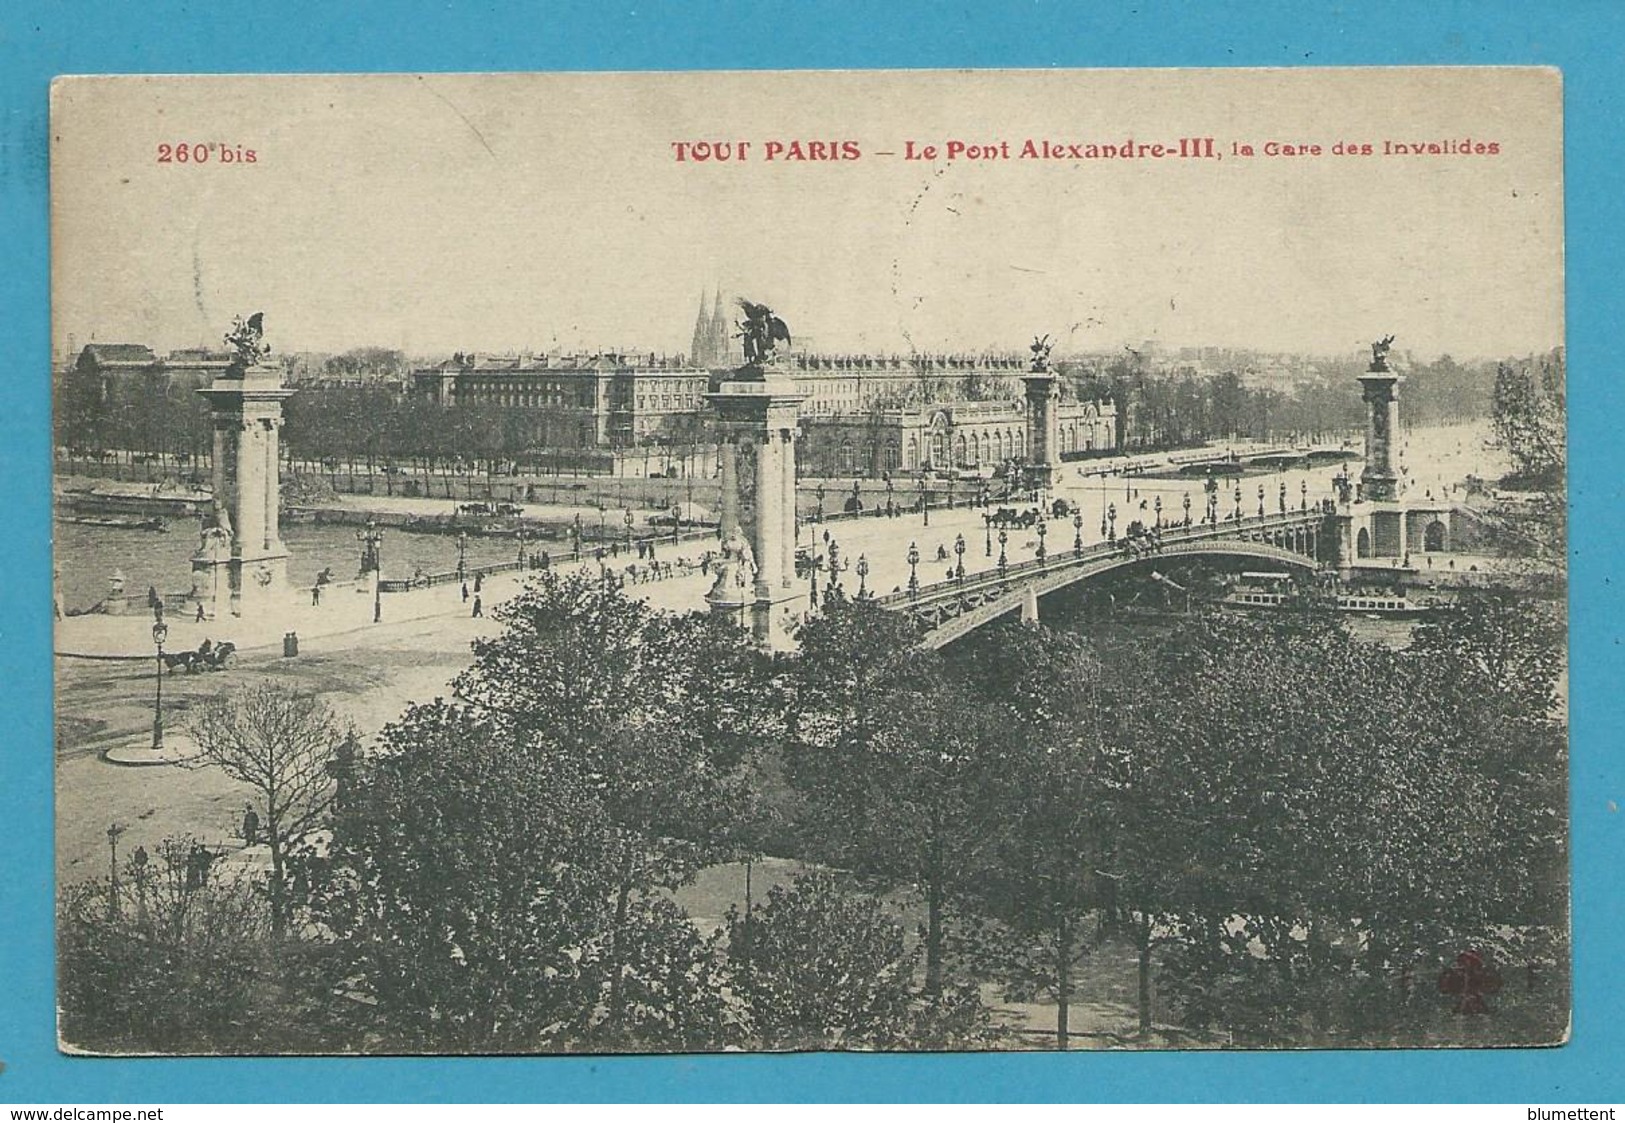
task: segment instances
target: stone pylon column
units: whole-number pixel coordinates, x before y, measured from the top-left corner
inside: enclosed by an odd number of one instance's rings
[[[749,590],[753,598],[747,607],[734,592],[739,582],[719,579],[708,598],[713,610],[746,615],[754,639],[773,650],[793,646],[793,625],[799,618],[802,599],[794,589],[795,527],[795,443],[800,403],[804,398],[792,380],[768,366],[746,366],[707,396],[717,414],[724,441],[722,518],[724,551],[729,552],[730,527],[749,527],[748,548],[755,568]],[[756,451],[754,469],[743,482],[739,472],[731,470],[727,446],[749,443]],[[722,567],[730,574],[737,562],[725,556]]]
[[[1048,489],[1054,485],[1059,469],[1058,376],[1046,369],[1034,371],[1024,376],[1027,408],[1026,420],[1028,459],[1028,478],[1032,486]]]
[[[192,596],[212,617],[266,615],[285,608],[287,554],[279,531],[279,436],[283,401],[295,392],[283,386],[279,366],[239,362],[222,374],[210,387],[197,391],[207,400],[214,436],[215,516],[192,560],[193,580]]]
[[[1389,501],[1398,499],[1402,490],[1402,481],[1393,464],[1393,446],[1397,437],[1399,424],[1398,385],[1401,376],[1393,372],[1372,370],[1360,376],[1363,400],[1368,407],[1365,442],[1366,461],[1361,477],[1363,498],[1375,501]]]
[[[781,431],[783,464],[780,470],[784,491],[781,509],[783,521],[782,540],[788,545],[783,560],[780,584],[781,589],[791,589],[795,583],[795,564],[797,533],[797,474],[796,447],[797,429],[793,426]]]

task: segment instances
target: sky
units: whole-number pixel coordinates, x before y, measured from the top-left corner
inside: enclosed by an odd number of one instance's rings
[[[1529,353],[1562,344],[1561,83],[1550,69],[864,72],[611,75],[147,77],[62,79],[52,91],[54,349],[94,341],[147,343],[158,350],[217,343],[234,315],[265,311],[268,342],[281,351],[392,347],[418,354],[563,348],[687,352],[700,297],[721,290],[768,304],[820,351],[1022,351],[1034,335],[1051,334],[1060,353],[1157,344],[1345,354],[1393,332],[1400,350],[1465,358]],[[1217,159],[1017,159],[1024,140],[1070,144],[1175,143],[1179,137],[1212,137]],[[677,160],[676,143],[749,141],[744,160]],[[857,159],[790,161],[790,142],[854,145]],[[953,141],[1009,147],[1009,158],[944,158]],[[213,145],[207,162],[160,160],[163,145]],[[1459,147],[1468,153],[1383,155],[1384,142]],[[1270,142],[1321,146],[1320,155],[1263,155]],[[1337,142],[1371,143],[1372,155],[1334,154]],[[904,159],[909,144],[937,146],[937,159]]]

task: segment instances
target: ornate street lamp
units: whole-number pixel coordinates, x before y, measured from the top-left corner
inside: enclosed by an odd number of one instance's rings
[[[1191,498],[1188,491],[1183,494],[1182,504],[1184,515],[1184,526],[1188,528],[1191,524],[1191,517],[1190,512],[1192,504]]]
[[[837,542],[832,539],[829,543],[828,555],[830,576],[828,585],[832,588],[839,588],[841,568],[840,559],[840,550]]]
[[[963,533],[957,535],[954,548],[957,558],[955,573],[958,582],[963,583],[966,573],[963,560],[966,549],[966,543]]]
[[[1284,479],[1280,482],[1279,491],[1279,503],[1280,513],[1284,515],[1287,510],[1287,485]]]
[[[1238,522],[1242,517],[1242,490],[1239,481],[1234,488],[1235,518]]]
[[[860,579],[860,584],[857,596],[859,600],[865,599],[868,594],[866,584],[866,579],[870,569],[865,555],[861,554],[855,567]]]
[[[633,531],[634,517],[632,512],[628,506],[624,513],[624,522],[626,534],[626,548],[629,555],[633,551]]]
[[[1301,504],[1300,510],[1307,511],[1307,495],[1308,485],[1306,479],[1300,482]]]
[[[467,533],[459,530],[456,541],[458,553],[457,576],[460,583],[465,577],[465,569],[467,538]]]
[[[1047,521],[1041,517],[1037,525],[1038,542],[1037,551],[1037,559],[1041,566],[1047,557],[1046,548]]]
[[[813,608],[818,608],[818,591],[817,578],[819,570],[824,562],[817,552],[817,543],[815,537],[809,565],[810,587],[810,603]]]
[[[1155,527],[1160,530],[1162,526],[1162,497],[1159,495],[1155,497],[1153,505],[1155,517]]]
[[[1108,505],[1107,513],[1108,531],[1108,541],[1115,541],[1115,525],[1116,511],[1115,502]]]
[[[579,561],[582,553],[583,532],[581,516],[579,512],[574,515],[573,530],[573,551],[574,559]]]
[[[907,555],[907,560],[910,567],[910,575],[908,585],[908,592],[911,599],[915,599],[918,594],[919,585],[917,575],[917,566],[920,559],[920,555],[916,543],[911,542]]]
[[[110,890],[108,902],[108,915],[110,920],[117,920],[120,914],[119,895],[119,881],[117,859],[117,840],[127,828],[114,822],[109,827],[106,833],[110,847]]]
[[[676,547],[680,541],[680,533],[682,518],[682,509],[680,504],[675,498],[671,505],[671,509],[673,521],[673,546]]]
[[[374,596],[374,606],[373,623],[381,622],[381,547],[385,532],[377,524],[375,519],[369,519],[364,529],[356,531],[356,535],[363,548],[362,557],[362,572],[373,572]]]
[[[1081,557],[1083,550],[1083,541],[1081,535],[1081,530],[1083,519],[1080,511],[1075,511],[1072,520],[1075,531],[1074,548],[1075,557]]]
[[[821,482],[815,489],[815,494],[818,506],[818,523],[824,522],[825,512],[826,486]]]
[[[984,513],[985,547],[985,557],[992,558],[992,517]]]
[[[1265,513],[1265,503],[1266,489],[1261,482],[1258,486],[1258,513],[1260,518],[1264,517]]]
[[[518,552],[517,560],[519,568],[523,571],[526,561],[526,534],[525,529],[522,525],[517,528]]]
[[[923,469],[919,481],[920,500],[923,519],[922,526],[929,527],[929,494],[926,476]]]
[[[152,749],[156,751],[163,749],[164,729],[162,710],[163,654],[164,645],[168,632],[168,627],[159,616],[152,626],[151,633],[156,649],[155,706],[152,730]]]
[[[999,574],[1002,580],[1005,573],[1007,564],[1006,551],[1006,546],[1008,538],[1007,530],[1001,528],[998,538],[1000,548],[997,562],[997,566]]]

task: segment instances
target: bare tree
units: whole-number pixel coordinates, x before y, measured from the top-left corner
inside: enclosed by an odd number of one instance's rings
[[[336,756],[348,733],[325,703],[313,696],[268,683],[248,689],[239,695],[214,698],[191,717],[190,730],[200,749],[193,762],[198,767],[217,766],[253,791],[252,803],[269,848],[272,866],[269,884],[273,934],[281,935],[288,919],[287,858],[291,850],[323,824],[334,794]]]

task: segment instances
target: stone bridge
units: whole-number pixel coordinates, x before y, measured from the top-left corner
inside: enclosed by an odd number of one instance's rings
[[[1135,543],[1125,540],[1055,553],[1046,557],[954,581],[941,581],[875,599],[884,608],[906,613],[923,627],[925,647],[939,648],[1011,612],[1022,611],[1035,618],[1037,597],[1147,560],[1199,556],[1240,558],[1312,570],[1318,568],[1326,514],[1316,507],[1306,511],[1163,528],[1160,547],[1151,549],[1147,538]]]

